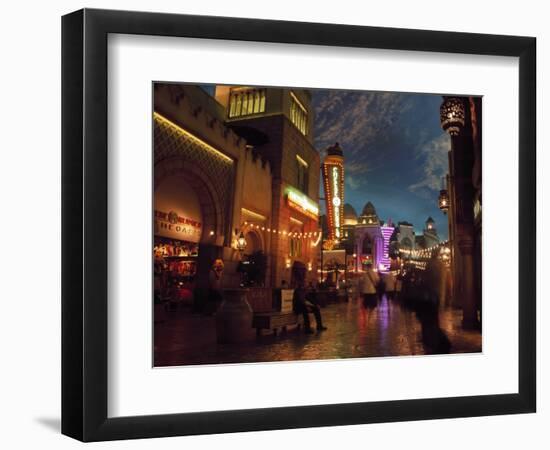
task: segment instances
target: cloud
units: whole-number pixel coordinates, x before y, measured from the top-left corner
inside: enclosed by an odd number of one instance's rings
[[[348,187],[352,190],[356,190],[363,184],[361,180],[359,180],[353,176],[351,175],[346,174],[345,177],[345,182]]]
[[[448,152],[450,149],[450,137],[444,133],[417,147],[417,157],[423,164],[422,178],[415,183],[411,184],[408,188],[411,192],[424,196],[431,195],[433,191],[438,191],[441,187],[441,180],[448,172]]]
[[[365,174],[369,171],[372,170],[367,162],[363,161],[349,161],[351,162],[346,162],[345,167],[345,172],[346,176],[349,174],[354,174],[358,175]]]
[[[412,104],[408,95],[392,93],[345,91],[320,91],[315,93],[314,99],[315,117],[315,144],[321,151],[335,142],[340,142],[345,153],[360,156],[372,150],[372,145],[387,136],[399,116],[409,109]]]

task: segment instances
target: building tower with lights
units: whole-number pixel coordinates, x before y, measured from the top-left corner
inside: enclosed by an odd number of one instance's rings
[[[245,180],[238,172],[235,178],[244,192],[242,200],[233,204],[234,213],[239,216],[242,230],[250,249],[250,243],[255,241],[254,251],[261,251],[267,255],[267,278],[272,286],[280,286],[283,280],[293,285],[303,281],[317,281],[317,258],[321,237],[319,229],[319,206],[320,156],[313,144],[314,119],[311,92],[303,89],[289,89],[266,87],[217,85],[214,92],[215,106],[221,107],[225,116],[224,125],[244,141],[249,152],[251,162],[262,167],[269,167],[271,182],[268,188],[260,185],[261,177],[252,176]],[[216,123],[211,122],[210,126],[215,127]]]
[[[425,227],[423,231],[423,235],[425,248],[430,248],[438,244],[439,244],[440,240],[437,231],[433,217],[428,217],[425,223]]]
[[[342,148],[336,143],[327,149],[327,155],[324,160],[322,166],[326,207],[328,224],[328,240],[335,242],[341,240],[343,236],[342,228],[344,224],[344,161]]]

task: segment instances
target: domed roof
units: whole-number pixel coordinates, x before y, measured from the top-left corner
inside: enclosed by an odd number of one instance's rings
[[[376,216],[376,211],[374,206],[370,201],[366,203],[363,209],[362,214],[364,216]]]
[[[330,155],[343,156],[343,151],[338,142],[335,143],[335,144],[327,148],[327,155]]]
[[[344,219],[357,219],[357,215],[356,211],[351,204],[345,202],[343,210]]]

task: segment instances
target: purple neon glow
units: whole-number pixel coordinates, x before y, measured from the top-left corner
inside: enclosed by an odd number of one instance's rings
[[[389,249],[389,245],[390,239],[394,231],[394,228],[390,226],[382,226],[381,231],[384,240],[383,245],[383,254],[379,261],[380,266],[378,270],[384,271],[388,271],[390,267]]]

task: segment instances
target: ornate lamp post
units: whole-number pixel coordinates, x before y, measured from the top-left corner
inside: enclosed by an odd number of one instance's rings
[[[463,101],[459,98],[455,97],[446,97],[443,102],[440,108],[440,119],[442,128],[452,136],[457,136],[465,124],[465,109]]]

